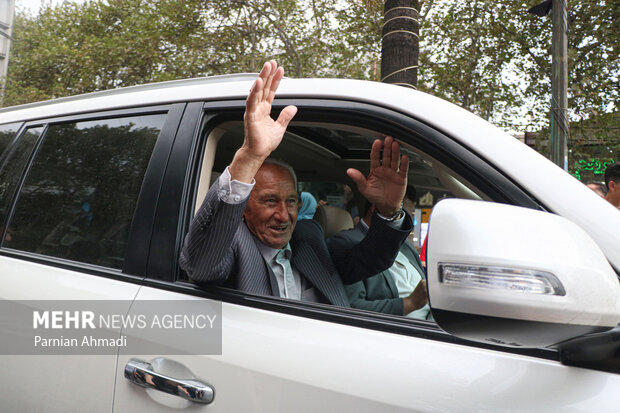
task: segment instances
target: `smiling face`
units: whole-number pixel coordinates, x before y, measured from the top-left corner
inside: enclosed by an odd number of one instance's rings
[[[299,209],[299,200],[293,178],[289,172],[281,166],[270,164],[263,164],[255,176],[256,183],[252,191],[244,213],[244,217],[248,228],[262,243],[272,248],[279,249],[284,247],[290,240],[294,229]]]

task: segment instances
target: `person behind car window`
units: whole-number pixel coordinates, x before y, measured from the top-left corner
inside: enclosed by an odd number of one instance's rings
[[[417,192],[415,187],[411,185],[407,185],[406,194],[403,203],[403,208],[413,216],[415,214],[415,210],[417,202]],[[427,241],[428,237],[425,237],[423,241],[419,256],[420,261],[423,268],[426,269],[426,257]],[[412,233],[409,238],[413,243],[414,233]],[[418,225],[415,221],[413,225]]]
[[[343,193],[344,203],[341,205],[336,205],[336,206],[346,210],[350,213],[354,223],[358,223],[360,218],[359,215],[359,210],[355,202],[354,197],[354,193],[349,185],[344,185],[343,189]]]
[[[297,217],[297,221],[308,219],[313,219],[317,206],[317,202],[315,198],[311,193],[307,192],[301,192],[300,196],[301,200],[301,206]]]
[[[350,263],[345,263],[338,274],[329,255],[321,227],[313,220],[296,221],[299,210],[296,174],[287,164],[266,159],[280,144],[287,126],[297,110],[293,105],[284,108],[275,122],[270,116],[271,106],[284,70],[272,61],[264,65],[247,98],[244,119],[244,143],[236,152],[231,163],[209,190],[190,227],[181,253],[180,264],[193,282],[226,285],[250,293],[329,303],[344,306],[350,305],[341,280],[352,283],[373,275],[389,267],[412,227],[411,217],[400,209],[400,202],[404,194],[407,180],[408,160],[407,155],[400,156],[400,145],[390,137],[386,138],[382,159],[380,154],[383,144],[379,139],[374,142],[371,151],[371,168],[367,177],[355,169],[348,169],[347,174],[358,186],[360,193],[377,206],[367,239],[350,253]]]
[[[619,209],[620,209],[620,162],[617,162],[607,167],[604,175],[605,179],[605,184],[607,188],[607,193],[605,197],[606,200]]]
[[[594,181],[593,181],[586,183],[586,186],[603,198],[605,198],[607,193],[607,190],[605,184],[598,182]]]
[[[402,208],[406,211],[413,216],[415,215],[415,211],[417,196],[417,192],[415,187],[411,185],[407,185],[405,196],[403,200]],[[414,233],[412,232],[409,237],[410,241],[414,242],[413,241]],[[414,227],[416,224],[415,219],[414,221]]]
[[[408,239],[401,247],[397,255],[389,268],[367,279],[351,284],[345,284],[345,289],[352,307],[372,311],[397,315],[405,315],[412,318],[427,319],[430,313],[426,288],[426,275],[419,257],[412,243]],[[351,249],[363,241],[373,223],[371,218],[375,207],[367,202],[365,215],[353,229],[342,231],[328,239],[328,246],[336,266],[339,270]]]

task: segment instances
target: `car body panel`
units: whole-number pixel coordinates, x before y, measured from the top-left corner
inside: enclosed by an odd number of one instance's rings
[[[291,412],[394,411],[413,412],[456,412],[491,411],[529,412],[533,411],[554,413],[588,411],[594,405],[600,411],[613,411],[618,403],[614,393],[620,384],[620,376],[563,366],[557,362],[519,355],[370,330],[237,305],[223,303],[223,355],[162,356],[183,365],[197,377],[213,386],[215,393],[215,401],[206,408],[211,412],[250,411]],[[116,376],[117,385],[114,412],[127,412],[145,408],[153,412],[168,412],[183,407],[192,411],[202,408],[175,397],[136,386],[123,377],[124,366],[131,357],[151,362],[154,356],[133,354],[120,356]],[[181,300],[185,295],[142,287],[137,300]]]
[[[0,355],[0,370],[2,374],[0,389],[0,412],[18,412],[79,413],[85,411],[107,413],[111,412],[113,399],[116,355]],[[80,300],[122,300],[128,309],[139,288],[137,284],[130,283],[47,265],[4,256],[0,256],[0,300],[28,301],[39,300],[55,300],[59,301]],[[4,324],[2,337],[5,341],[10,327]]]
[[[295,315],[223,301],[223,355],[158,356],[139,354],[112,356],[0,356],[0,367],[6,376],[0,387],[0,410],[65,412],[78,411],[127,412],[146,409],[153,412],[188,411],[296,411],[531,412],[600,412],[616,410],[620,375],[561,365],[558,361],[504,351],[498,346],[478,346],[460,341],[440,341],[420,334],[416,336],[358,326],[373,315],[356,313],[358,327],[303,315],[303,309]],[[278,92],[278,100],[315,99],[362,102],[400,112],[441,132],[489,163],[549,210],[565,217],[588,232],[617,272],[620,267],[620,213],[571,176],[511,136],[465,110],[427,94],[395,86],[354,80],[284,79]],[[147,266],[147,275],[157,280],[159,288],[140,286],[139,280],[123,274],[5,250],[0,257],[0,299],[119,300],[136,300],[204,299],[174,284],[176,265],[173,258],[161,273],[154,274]],[[250,75],[170,82],[104,92],[0,110],[0,124],[19,120],[35,122],[47,118],[142,107],[179,102],[219,102],[244,99],[252,84]],[[130,358],[167,360],[215,387],[215,400],[208,408],[139,387],[124,379],[123,368]],[[174,156],[174,149],[169,159],[188,170],[172,204],[157,211],[183,210],[182,193],[192,180],[191,155]],[[179,125],[187,141],[198,137],[200,116],[191,116],[192,123]],[[157,244],[151,239],[138,239],[135,244],[149,249],[149,266],[157,259]],[[166,222],[164,226],[181,238],[181,222]],[[164,202],[157,188],[147,188],[158,202]],[[34,396],[23,394],[25,388],[42,390]],[[195,331],[187,331],[178,340],[190,340]]]

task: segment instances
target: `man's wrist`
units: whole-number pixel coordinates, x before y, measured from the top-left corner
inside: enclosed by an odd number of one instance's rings
[[[250,183],[253,181],[254,177],[262,165],[265,158],[254,156],[250,154],[242,147],[235,154],[233,160],[230,165],[229,170],[231,175],[231,179],[246,183]]]
[[[404,212],[402,208],[401,208],[397,210],[396,210],[390,214],[386,214],[386,215],[382,214],[381,212],[377,210],[377,215],[382,219],[386,221],[391,222],[396,221],[403,218],[404,216]]]

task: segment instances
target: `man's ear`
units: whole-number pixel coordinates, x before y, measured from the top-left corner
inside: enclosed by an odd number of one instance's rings
[[[300,200],[299,199],[298,206],[298,213],[303,205],[303,202]]]

